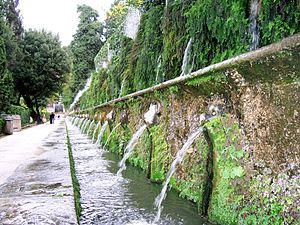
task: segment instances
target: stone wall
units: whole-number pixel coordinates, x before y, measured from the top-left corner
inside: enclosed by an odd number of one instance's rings
[[[88,113],[91,118],[101,119],[100,115],[108,114],[112,109],[116,115],[114,119],[109,121],[109,128],[104,135],[102,143],[106,143],[108,137],[113,128],[120,122],[121,114],[127,113],[128,121],[119,126],[111,136],[106,146],[109,150],[122,155],[125,147],[132,135],[143,123],[143,116],[147,111],[151,103],[157,103],[161,106],[156,123],[144,133],[129,160],[134,165],[143,169],[148,177],[155,182],[163,182],[167,172],[175,156],[190,135],[202,126],[206,129],[204,134],[198,138],[188,151],[181,165],[179,165],[170,185],[179,191],[180,195],[198,204],[200,213],[208,217],[211,221],[222,224],[300,224],[300,188],[299,184],[300,176],[299,112],[300,108],[300,65],[298,61],[300,57],[299,34],[295,44],[291,48],[282,47],[271,52],[267,49],[257,51],[255,56],[240,57],[238,63],[233,60],[229,63],[221,64],[210,70],[200,72],[201,76],[192,76],[191,79],[158,88],[140,95],[132,95],[127,98],[87,110],[82,110],[79,114]]]

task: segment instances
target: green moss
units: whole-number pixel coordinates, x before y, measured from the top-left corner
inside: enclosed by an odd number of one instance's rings
[[[200,212],[202,213],[203,197],[207,176],[206,166],[207,162],[208,146],[206,142],[203,137],[197,139],[195,144],[194,151],[191,153],[186,155],[182,163],[182,168],[184,169],[184,173],[181,177],[177,177],[175,184],[172,186],[179,191],[180,196],[192,201],[196,203]]]
[[[245,174],[243,166],[243,159],[247,156],[241,148],[240,135],[238,124],[229,116],[216,118],[205,125],[209,132],[213,141],[214,151],[214,171],[213,190],[208,214],[210,219],[218,223],[231,224],[237,224],[238,220],[238,212],[237,210],[244,196],[240,189],[243,184],[243,178]],[[234,183],[240,182],[240,186],[234,184]]]
[[[169,165],[172,158],[172,157],[170,153],[170,149],[165,139],[165,126],[164,124],[160,124],[154,126],[150,128],[151,136],[152,134],[153,148],[152,159],[151,180],[155,182],[163,182],[165,178],[168,169],[167,165]]]
[[[108,141],[107,147],[109,150],[110,151],[115,153],[119,155],[122,155],[125,148],[131,137],[132,132],[130,130],[127,125],[118,126],[120,127],[111,135],[109,142]]]
[[[132,155],[129,158],[129,162],[133,165],[140,168],[145,171],[146,171],[148,167],[148,163],[150,151],[150,145],[149,141],[151,141],[149,132],[146,130],[142,135],[139,140],[136,146],[133,151]]]
[[[263,224],[299,224],[299,211],[300,207],[298,203],[293,199],[297,199],[299,196],[299,192],[296,187],[299,182],[299,177],[298,179],[296,175],[291,177],[286,174],[282,173],[277,176],[257,175],[250,180],[249,187],[247,190],[247,194],[243,200],[243,204],[239,211],[239,220],[241,224],[256,224],[254,225]]]
[[[197,77],[187,82],[186,83],[187,86],[197,87],[197,93],[201,95],[209,95],[219,93],[224,93],[229,90],[228,89],[228,81],[226,76],[224,73],[216,72],[215,73],[204,76]]]
[[[71,176],[72,180],[74,197],[75,208],[77,220],[77,223],[80,224],[80,218],[82,209],[81,206],[80,197],[81,199],[80,191],[80,187],[78,179],[77,180],[75,165],[73,156],[72,151],[72,149],[68,133],[68,130],[66,126],[67,140],[67,144],[69,159]]]

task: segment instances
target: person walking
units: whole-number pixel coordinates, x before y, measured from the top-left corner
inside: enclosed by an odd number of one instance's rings
[[[52,112],[50,115],[50,119],[49,117],[50,121],[50,124],[53,124],[54,122],[55,114]]]

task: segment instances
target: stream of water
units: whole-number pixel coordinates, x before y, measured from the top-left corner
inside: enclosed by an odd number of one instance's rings
[[[108,121],[105,121],[105,122],[102,127],[99,133],[96,143],[97,145],[101,145],[101,141],[104,133],[108,125]]]
[[[156,214],[156,210],[153,204],[155,197],[161,192],[161,185],[151,183],[146,178],[144,172],[136,168],[129,166],[122,174],[122,176],[117,176],[117,172],[119,168],[118,164],[120,157],[112,153],[107,152],[101,153],[102,151],[85,135],[81,134],[81,130],[69,122],[67,124],[74,157],[76,172],[79,181],[81,192],[81,197],[82,215],[80,219],[80,224],[177,224],[200,225],[209,224],[198,214],[196,206],[192,203],[178,197],[177,191],[170,191],[164,205],[164,212],[158,222],[153,223]]]

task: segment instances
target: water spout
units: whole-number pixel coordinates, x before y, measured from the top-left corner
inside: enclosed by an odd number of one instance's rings
[[[92,127],[95,123],[94,119],[90,124],[87,130],[87,133],[86,133],[88,136]]]
[[[101,122],[99,121],[96,126],[93,132],[92,141],[94,144],[96,133],[98,129],[101,124]]]
[[[99,133],[96,143],[96,145],[99,145],[100,146],[103,135],[108,125],[108,121],[105,121],[105,122],[102,127]]]
[[[113,120],[115,117],[115,115],[114,111],[110,111],[106,116],[106,119],[109,120]]]
[[[78,117],[73,117],[75,118],[72,123],[73,125],[77,125],[78,123],[80,118]]]
[[[159,221],[162,209],[163,209],[162,205],[162,201],[166,198],[168,185],[172,176],[175,172],[176,170],[176,166],[180,163],[181,163],[186,153],[189,148],[193,143],[198,136],[203,132],[203,128],[201,127],[195,132],[191,135],[183,146],[177,153],[175,159],[172,163],[170,169],[167,174],[165,182],[164,182],[162,190],[160,194],[156,197],[155,202],[155,206],[156,206],[158,210],[154,221],[156,223]]]
[[[85,85],[83,89],[78,92],[69,108],[69,110],[72,110],[73,109],[75,105],[83,94],[90,86],[92,79],[92,74],[87,80]]]
[[[124,155],[122,159],[119,164],[119,168],[120,167],[117,173],[118,176],[120,176],[122,172],[126,169],[126,164],[125,166],[126,161],[130,156],[134,148],[138,142],[139,139],[145,130],[146,130],[147,126],[146,124],[144,125],[138,129],[138,130],[133,136],[126,147],[124,151]]]
[[[151,104],[148,111],[144,114],[144,120],[147,124],[151,125],[155,123],[156,115],[158,114],[160,107],[160,105],[158,104]]]
[[[82,127],[81,130],[84,134],[86,130],[86,129],[89,125],[91,121],[89,120],[91,119],[86,119],[86,121]]]
[[[86,118],[82,118],[78,124],[79,129],[80,129],[84,126],[87,121],[87,119]]]
[[[111,136],[116,129],[122,124],[120,123],[118,123],[112,130],[109,135],[106,142],[105,143],[104,147],[102,148],[105,148],[109,141],[111,137]]]

